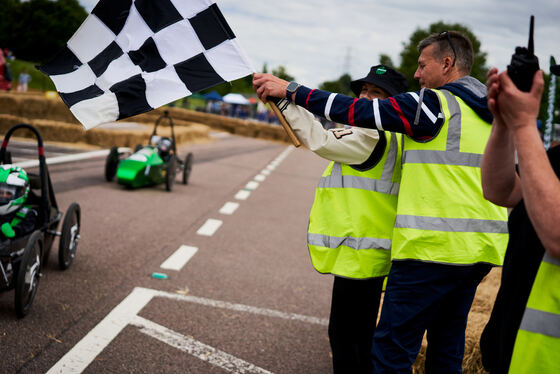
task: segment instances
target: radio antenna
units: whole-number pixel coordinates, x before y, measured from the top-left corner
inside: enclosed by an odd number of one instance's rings
[[[534,16],[532,15],[531,14],[530,21],[529,39],[528,44],[528,50],[530,54],[534,54],[534,43],[533,39],[534,27]]]

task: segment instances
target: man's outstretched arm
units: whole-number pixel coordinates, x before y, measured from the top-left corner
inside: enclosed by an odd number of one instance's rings
[[[349,129],[339,128],[341,129],[326,130],[320,122],[309,112],[304,109],[293,104],[289,104],[283,111],[283,115],[291,126],[299,140],[309,149],[318,155],[326,159],[337,162],[350,165],[361,165],[369,160],[379,140],[379,134],[377,130],[359,128]],[[284,106],[280,103],[280,107]]]
[[[384,100],[378,99],[371,100],[354,98],[344,95],[308,88],[302,85],[292,97],[293,102],[314,114],[335,122],[354,126],[401,133],[422,140],[431,138],[437,134],[444,120],[440,110],[439,100],[436,93],[430,90],[425,90],[422,99],[422,105],[419,105],[420,97],[418,93],[413,92],[401,94]],[[270,74],[253,74],[253,86],[260,99],[266,102],[267,97],[285,98],[288,82]]]

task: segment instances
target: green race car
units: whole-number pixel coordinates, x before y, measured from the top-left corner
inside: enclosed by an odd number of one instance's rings
[[[157,120],[149,144],[145,146],[138,145],[133,153],[127,156],[125,152],[120,153],[118,147],[112,147],[110,152],[106,159],[105,172],[106,181],[112,181],[116,174],[118,184],[131,188],[136,188],[161,184],[164,183],[167,191],[171,191],[177,174],[182,172],[182,182],[186,185],[188,181],[192,167],[193,157],[192,153],[188,153],[183,161],[176,155],[175,138],[173,128],[173,122],[167,111],[165,114]],[[167,119],[171,127],[172,138],[158,136],[156,132],[158,125],[162,119]]]

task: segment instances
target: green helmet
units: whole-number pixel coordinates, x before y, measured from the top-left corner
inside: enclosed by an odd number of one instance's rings
[[[12,165],[0,165],[0,215],[4,215],[17,210],[25,203],[29,192],[29,181],[26,171],[19,167]]]

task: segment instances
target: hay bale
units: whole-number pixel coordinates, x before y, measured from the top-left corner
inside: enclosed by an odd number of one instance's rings
[[[243,136],[290,143],[289,139],[282,127],[263,123],[235,118],[172,107],[162,107],[146,113],[129,118],[126,122],[135,122],[153,126],[166,110],[172,116],[176,131],[177,142],[191,141],[202,138],[208,138],[208,127],[213,129]],[[68,108],[58,96],[49,99],[45,97],[43,92],[26,95],[15,95],[11,93],[1,93],[0,98],[0,114],[7,114],[21,118],[23,122],[29,122],[33,120],[48,120],[69,125],[73,125],[80,129],[81,125]],[[62,126],[59,132],[61,138],[48,140],[67,141],[79,137],[82,141],[101,146],[109,146],[110,139],[103,139],[104,135],[115,139],[119,146],[128,146],[147,142],[149,134],[135,134],[136,131],[128,131],[126,136],[112,129],[110,133],[101,132],[97,129],[89,130],[87,136],[85,132],[77,134],[71,127]],[[189,128],[190,132],[178,136],[178,128]],[[50,133],[56,131],[45,124],[44,130]],[[161,125],[162,130],[169,126],[164,121]]]
[[[0,94],[0,114],[4,114],[17,115],[19,114],[18,110],[19,106],[18,100],[16,97],[6,94]]]

